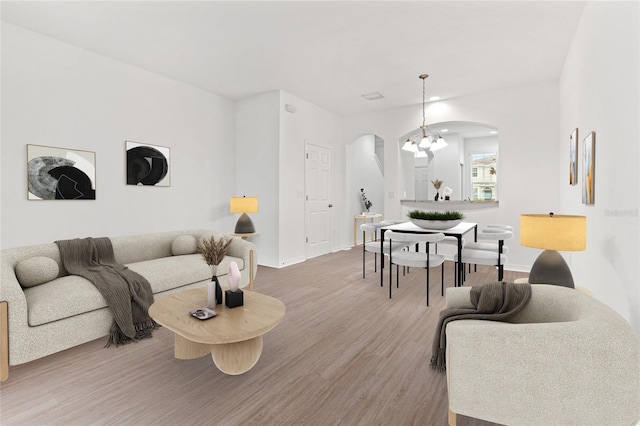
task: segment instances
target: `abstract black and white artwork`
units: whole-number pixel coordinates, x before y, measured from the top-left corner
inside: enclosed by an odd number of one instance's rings
[[[138,185],[159,186],[166,187],[170,186],[170,148],[161,146],[145,144],[131,141],[126,141],[127,169],[127,185]]]
[[[28,200],[74,200],[83,199],[96,200],[95,188],[96,174],[96,156],[94,152],[28,144],[27,149],[28,173]]]

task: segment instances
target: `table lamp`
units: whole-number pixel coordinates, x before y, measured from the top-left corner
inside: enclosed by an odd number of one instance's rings
[[[573,215],[557,215],[551,214],[524,214],[520,216],[520,242],[523,246],[544,249],[532,266],[529,278],[529,284],[550,284],[574,288],[574,283],[569,267],[558,251],[582,251],[586,249],[586,217]]]
[[[257,197],[248,197],[245,196],[241,197],[230,197],[230,213],[242,213],[236,224],[235,233],[240,234],[255,233],[255,227],[247,213],[254,213],[258,212],[258,201]]]

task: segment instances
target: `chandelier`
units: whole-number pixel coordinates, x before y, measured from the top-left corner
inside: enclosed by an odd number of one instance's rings
[[[442,149],[448,145],[438,132],[428,132],[426,125],[426,108],[425,85],[425,81],[429,74],[422,74],[418,77],[423,81],[423,100],[422,104],[423,116],[423,121],[421,127],[422,133],[420,142],[418,144],[412,137],[408,138],[402,148],[404,150],[416,153],[419,151],[419,148],[433,152]]]

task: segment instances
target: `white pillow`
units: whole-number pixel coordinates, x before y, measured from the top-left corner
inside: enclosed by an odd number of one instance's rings
[[[40,256],[27,259],[21,261],[16,265],[15,272],[19,282],[24,287],[33,287],[53,280],[57,278],[59,273],[59,267],[56,261],[48,257],[44,257]]]
[[[197,252],[197,245],[198,241],[195,237],[191,235],[185,234],[176,237],[173,241],[171,247],[172,253],[174,256],[183,255],[193,254]]]

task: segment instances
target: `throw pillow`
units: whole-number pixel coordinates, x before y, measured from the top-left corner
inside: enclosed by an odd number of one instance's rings
[[[56,279],[59,273],[59,267],[56,261],[48,257],[44,257],[40,256],[27,259],[21,261],[16,265],[15,272],[19,282],[24,287],[33,287]]]
[[[193,254],[197,252],[197,240],[193,235],[184,234],[176,237],[173,241],[171,247],[172,253],[174,256],[183,255]]]

